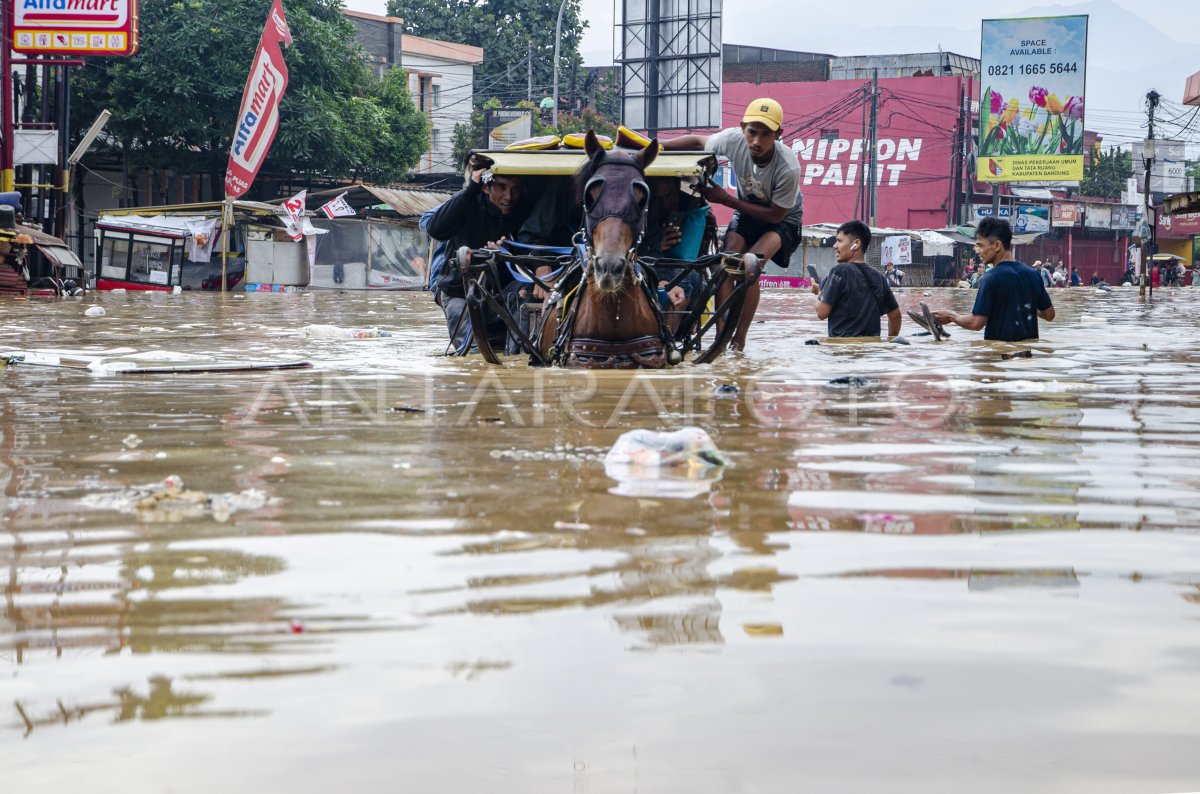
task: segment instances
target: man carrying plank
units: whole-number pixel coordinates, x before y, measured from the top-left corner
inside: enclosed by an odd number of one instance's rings
[[[988,265],[994,266],[981,279],[971,314],[959,314],[945,310],[934,312],[935,319],[942,324],[952,323],[969,330],[984,330],[984,339],[1013,342],[1039,338],[1038,318],[1048,321],[1054,320],[1055,310],[1039,273],[1026,264],[1013,260],[1011,253],[1012,229],[1007,220],[989,217],[982,220],[977,228],[975,250]]]

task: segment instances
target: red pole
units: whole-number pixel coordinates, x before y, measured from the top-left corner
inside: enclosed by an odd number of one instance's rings
[[[4,136],[0,149],[0,191],[7,192],[14,190],[15,181],[13,143],[13,96],[11,44],[11,14],[15,12],[14,3],[4,2],[0,4],[0,35],[4,39],[0,44],[0,118],[0,135]]]

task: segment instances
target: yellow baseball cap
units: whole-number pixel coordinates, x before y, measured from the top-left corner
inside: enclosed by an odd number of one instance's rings
[[[761,98],[751,102],[748,106],[742,120],[743,124],[754,122],[762,123],[773,131],[777,130],[781,127],[783,118],[782,107],[777,101],[769,98]]]

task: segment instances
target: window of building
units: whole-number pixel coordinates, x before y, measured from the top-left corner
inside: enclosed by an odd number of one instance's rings
[[[436,150],[440,149],[441,145],[441,130],[433,129],[431,132],[431,149]]]
[[[441,105],[440,90],[440,86],[436,84],[431,84],[431,109],[439,109]]]
[[[130,241],[128,237],[110,237],[105,235],[102,243],[100,276],[105,278],[126,280],[129,260]]]
[[[130,280],[137,282],[159,285],[168,285],[171,271],[171,251],[172,245],[168,240],[161,243],[142,240],[135,240],[132,245]]]
[[[423,75],[418,77],[418,96],[419,108],[421,112],[428,113],[432,111],[433,107],[433,77]]]

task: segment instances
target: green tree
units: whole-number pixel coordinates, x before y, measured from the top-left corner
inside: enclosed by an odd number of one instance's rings
[[[179,0],[140,4],[141,50],[132,58],[90,61],[73,83],[72,128],[83,130],[102,108],[114,114],[106,132],[129,166],[210,175],[214,199],[220,197],[232,134],[247,77],[269,5],[265,2],[248,5],[217,0]],[[414,106],[401,73],[375,79],[355,42],[353,25],[341,15],[341,0],[288,0],[285,11],[295,44],[282,50],[289,69],[289,86],[281,104],[279,132],[251,196],[272,197],[271,176],[298,182],[311,175],[394,180],[412,168],[424,152],[428,121]]]
[[[1085,167],[1084,177],[1080,185],[1079,194],[1084,196],[1110,198],[1119,198],[1126,185],[1126,180],[1133,176],[1132,153],[1111,146],[1107,151],[1096,150],[1089,165]]]
[[[554,39],[559,3],[553,0],[388,0],[388,14],[405,19],[404,30],[413,35],[483,47],[485,61],[475,69],[475,91],[478,98],[497,97],[507,108],[528,97],[529,66],[532,61],[533,98],[540,98],[544,90],[553,90]],[[559,59],[559,93],[570,85],[571,65],[579,62],[579,44],[586,24],[580,17],[580,0],[565,0]]]

